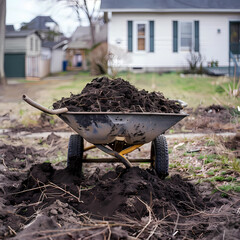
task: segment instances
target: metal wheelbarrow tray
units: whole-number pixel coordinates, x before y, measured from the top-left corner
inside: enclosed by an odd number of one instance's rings
[[[127,168],[132,166],[131,162],[150,162],[160,177],[165,178],[168,174],[168,151],[166,139],[162,134],[182,119],[188,115],[184,113],[177,114],[171,113],[156,113],[138,112],[134,113],[116,112],[71,112],[66,108],[54,110],[50,110],[36,103],[25,95],[22,96],[24,100],[31,105],[44,112],[51,114],[56,114],[78,134],[70,136],[68,151],[68,167],[72,172],[77,174],[81,171],[83,162],[117,162],[119,159]],[[124,155],[131,152],[144,144],[152,142],[150,159],[127,159]],[[98,148],[114,157],[115,158],[95,159],[83,159],[83,152],[96,147]],[[94,145],[83,149],[83,139]]]

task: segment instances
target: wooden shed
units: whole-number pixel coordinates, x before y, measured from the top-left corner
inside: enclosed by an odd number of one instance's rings
[[[25,30],[23,31],[6,31],[5,42],[5,59],[4,66],[6,77],[40,78],[45,76],[49,73],[48,66],[46,62],[41,61],[41,39],[37,31],[31,30]]]

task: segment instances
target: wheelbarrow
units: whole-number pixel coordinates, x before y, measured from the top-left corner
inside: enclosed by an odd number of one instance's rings
[[[188,115],[184,113],[177,114],[171,113],[159,113],[137,112],[125,113],[127,112],[71,112],[66,108],[51,110],[35,102],[24,94],[22,99],[32,106],[46,113],[58,116],[77,133],[70,136],[68,148],[67,167],[74,174],[80,174],[82,170],[82,163],[87,162],[93,162],[97,163],[104,162],[115,162],[120,161],[128,168],[132,167],[132,163],[145,162],[151,163],[152,168],[153,167],[160,178],[164,179],[168,174],[169,159],[167,142],[164,135],[165,131],[173,126]],[[131,152],[149,142],[152,142],[151,149],[150,159],[127,159],[125,155]],[[87,158],[83,158],[83,153],[93,148],[97,148],[112,156],[112,158],[91,159]],[[83,139],[92,144],[92,146],[84,148],[84,143]],[[179,100],[179,104],[184,106],[185,103]]]

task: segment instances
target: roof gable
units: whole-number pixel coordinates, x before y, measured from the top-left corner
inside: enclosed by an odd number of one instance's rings
[[[27,27],[28,29],[43,30],[47,30],[50,28],[45,24],[48,23],[56,23],[54,24],[59,25],[49,16],[38,16],[36,17],[28,23],[27,22]]]
[[[240,10],[240,0],[130,0],[132,1],[126,0],[101,0],[101,10],[118,11],[134,11],[157,11],[155,12],[164,11],[202,11],[206,11],[213,10],[211,11],[220,10],[224,11],[227,10],[231,10],[233,11]]]

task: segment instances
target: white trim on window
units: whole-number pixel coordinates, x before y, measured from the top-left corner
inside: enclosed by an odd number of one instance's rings
[[[149,51],[149,22],[147,21],[133,21],[133,51],[136,53],[145,53]],[[145,50],[138,50],[138,24],[144,24],[145,26]]]

